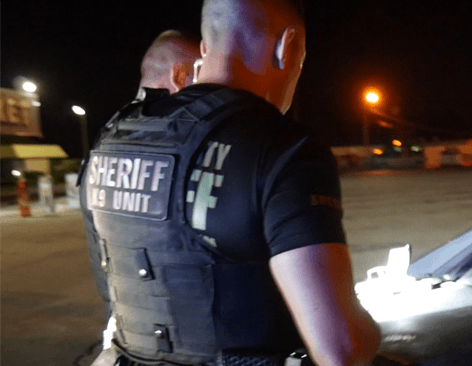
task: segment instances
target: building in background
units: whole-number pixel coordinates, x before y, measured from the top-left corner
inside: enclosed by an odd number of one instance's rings
[[[0,97],[1,101],[0,108],[1,162],[1,178],[2,184],[9,183],[15,181],[15,175],[36,172],[40,174],[50,174],[51,170],[51,158],[66,158],[68,157],[64,150],[58,145],[53,145],[44,143],[44,138],[42,134],[40,116],[40,104],[37,93],[31,92],[0,88]]]

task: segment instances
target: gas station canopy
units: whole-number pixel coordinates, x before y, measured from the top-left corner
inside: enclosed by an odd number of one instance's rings
[[[67,158],[68,156],[64,150],[58,145],[52,145],[20,144],[13,144],[9,145],[1,145],[1,159],[33,159],[56,158]]]

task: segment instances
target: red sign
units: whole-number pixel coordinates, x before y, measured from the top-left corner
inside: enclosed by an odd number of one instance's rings
[[[33,93],[21,92],[9,89],[0,88],[0,123],[1,121],[0,129],[1,135],[26,136],[30,136],[43,137],[39,118],[39,103],[37,95]]]

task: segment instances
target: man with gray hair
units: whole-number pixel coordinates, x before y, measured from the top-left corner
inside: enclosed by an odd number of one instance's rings
[[[293,186],[288,183],[271,186],[275,208],[287,206],[282,218],[277,223],[280,227],[269,227],[275,231],[270,237],[279,244],[268,243],[272,254],[269,263],[272,274],[288,306],[311,357],[318,365],[367,365],[375,356],[380,340],[378,327],[357,301],[354,291],[349,253],[341,231],[340,215],[336,218],[333,213],[341,211],[339,185],[332,166],[331,186],[322,190],[315,177],[324,178],[329,166],[326,161],[304,161],[300,152],[297,160],[294,156],[283,172],[292,178],[285,177]],[[263,98],[285,113],[291,104],[305,55],[305,31],[300,1],[265,1],[205,0],[202,13],[202,36],[201,49],[203,60],[198,82],[220,84],[249,91]],[[307,208],[292,195],[284,205],[280,195],[290,192],[294,195],[300,195],[304,190],[312,205],[312,213],[300,213]],[[322,156],[315,146],[306,146],[299,151],[310,148],[306,153]],[[267,217],[271,216],[271,199],[266,204],[266,214],[262,221],[268,224]],[[295,165],[305,166],[307,170],[296,169]],[[326,151],[325,160],[332,159]],[[291,231],[290,225],[295,225],[297,230]],[[322,164],[322,169],[316,166]]]
[[[161,33],[148,48],[142,60],[141,67],[141,78],[137,95],[132,104],[147,100],[158,99],[165,97],[170,93],[175,93],[183,88],[192,84],[193,74],[193,64],[200,56],[199,43],[199,39],[192,34],[175,30],[168,30]],[[92,266],[100,293],[107,303],[109,302],[109,296],[106,281],[106,273],[102,270],[100,262],[100,249],[95,241],[91,241],[89,237],[89,247],[91,254]],[[89,217],[89,220],[85,220],[86,224],[93,221],[89,211],[83,210],[85,218]],[[119,117],[122,111],[118,111],[111,119],[112,122]],[[82,209],[86,206],[85,202],[82,202]],[[128,106],[123,109],[125,110],[130,107]],[[85,198],[84,193],[81,198]]]
[[[183,88],[192,84],[193,74],[193,64],[200,56],[199,39],[190,33],[174,30],[168,30],[161,33],[148,48],[142,60],[141,67],[141,78],[138,91],[135,100],[114,115],[109,124],[122,116],[133,105],[144,102],[164,98],[170,94],[177,92]],[[107,272],[103,270],[103,257],[93,222],[93,217],[91,211],[87,210],[86,196],[81,184],[81,205],[84,218],[84,222],[88,235],[88,243],[91,256],[91,265],[99,292],[107,306],[109,316],[111,312],[109,291],[107,281]],[[104,344],[107,345],[110,332],[104,331]],[[106,360],[97,360],[95,365],[106,364]],[[110,318],[109,325],[113,323],[114,319]],[[108,355],[104,354],[101,358],[103,359]]]
[[[172,93],[178,92],[184,87],[192,84],[193,74],[193,65],[196,59],[200,56],[199,47],[199,40],[189,34],[173,30],[169,30],[160,34],[148,49],[142,61],[141,68],[141,76],[140,87],[159,89],[167,89]]]
[[[368,365],[376,354],[380,340],[379,328],[358,302],[354,292],[350,259],[342,226],[342,209],[339,179],[334,158],[317,133],[284,116],[291,104],[305,57],[305,29],[302,5],[294,0],[204,0],[202,15],[201,67],[197,83],[167,97],[139,107],[148,117],[132,110],[109,126],[93,151],[83,181],[87,195],[87,210],[92,213],[104,269],[107,274],[116,328],[113,334],[112,349],[120,355],[119,364],[154,365],[158,364],[240,366],[258,364],[279,366],[292,351],[305,345],[313,362],[319,365]],[[302,363],[295,352],[290,362]]]

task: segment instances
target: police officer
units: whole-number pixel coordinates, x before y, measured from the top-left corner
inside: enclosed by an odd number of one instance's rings
[[[175,30],[168,30],[161,33],[148,48],[142,60],[141,67],[141,76],[138,92],[133,102],[115,115],[112,120],[117,118],[134,104],[148,100],[152,100],[165,97],[170,93],[174,93],[185,87],[192,84],[193,74],[193,64],[200,55],[199,44],[199,39],[191,34]],[[93,224],[92,212],[86,209],[85,194],[81,191],[81,204],[84,217],[84,221],[88,234],[88,241],[92,267],[100,294],[109,308],[109,296],[106,272],[101,268],[104,264],[99,243],[98,235]]]
[[[157,89],[167,89],[171,93],[177,92],[184,87],[192,84],[193,74],[193,65],[196,59],[200,56],[199,45],[199,40],[190,34],[174,30],[169,30],[160,34],[154,41],[148,49],[142,61],[141,68],[141,75],[140,88]],[[141,93],[138,93],[138,99],[142,99]]]
[[[108,125],[91,154],[82,185],[88,212],[92,212],[95,232],[89,235],[99,242],[104,270],[107,274],[113,317],[117,321],[112,347],[124,360],[144,365],[167,364],[277,364],[293,350],[305,344],[313,361],[320,365],[369,365],[379,346],[380,330],[359,304],[354,293],[350,261],[341,222],[340,186],[333,157],[315,134],[283,116],[290,106],[305,56],[305,32],[302,14],[296,0],[205,0],[202,13],[202,64],[197,84],[166,98],[141,103]]]

